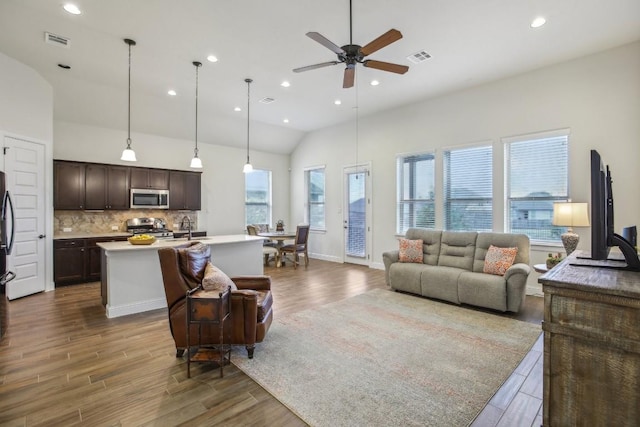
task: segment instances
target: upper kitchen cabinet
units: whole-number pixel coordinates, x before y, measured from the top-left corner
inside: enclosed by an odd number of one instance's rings
[[[54,209],[61,209],[72,210],[85,209],[85,164],[76,162],[54,161]]]
[[[137,189],[152,189],[169,190],[169,171],[167,170],[148,168],[130,167],[130,187]]]
[[[129,209],[129,167],[98,164],[86,164],[85,177],[85,205],[84,209],[94,209],[98,210],[107,209]]]
[[[175,171],[170,171],[169,178],[170,189],[169,198],[169,209],[184,210],[201,210],[201,172]]]

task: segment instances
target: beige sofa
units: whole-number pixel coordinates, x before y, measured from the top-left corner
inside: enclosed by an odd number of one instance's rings
[[[419,239],[423,240],[423,263],[411,263],[399,262],[399,250],[383,253],[386,282],[392,289],[448,301],[458,304],[468,304],[501,311],[518,312],[524,302],[526,295],[526,284],[530,269],[529,265],[530,245],[528,236],[520,234],[481,232],[456,232],[410,228],[405,235],[407,239],[415,240]],[[518,251],[512,266],[508,268],[503,276],[483,273],[486,252],[491,245],[503,248],[517,247]]]

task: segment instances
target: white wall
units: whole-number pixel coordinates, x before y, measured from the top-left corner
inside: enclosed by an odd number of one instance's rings
[[[126,129],[122,131],[59,121],[54,122],[54,158],[58,159],[183,170],[191,170],[189,164],[193,154],[194,142],[132,132],[132,147],[136,153],[138,161],[134,163],[124,162],[119,159],[122,151],[126,145]],[[244,176],[242,168],[246,160],[246,150],[208,144],[198,141],[199,155],[203,162],[202,177],[202,209],[198,214],[199,229],[207,230],[209,234],[235,234],[245,232],[244,215]],[[289,156],[250,151],[251,161],[255,169],[266,169],[272,171],[273,196],[273,220],[282,218],[287,222],[290,209],[289,200]]]
[[[373,241],[372,266],[382,267],[382,252],[398,247],[395,235],[396,203],[395,160],[398,153],[435,150],[441,158],[442,148],[482,141],[492,141],[499,160],[503,157],[501,138],[524,134],[566,128],[570,128],[570,195],[574,201],[589,201],[589,149],[597,149],[612,169],[616,207],[615,220],[618,229],[625,225],[640,224],[640,195],[637,189],[640,177],[640,41],[632,44],[430,100],[360,119],[359,123],[358,160],[372,162]],[[342,166],[355,162],[354,122],[308,134],[292,155],[292,189],[291,217],[294,222],[302,221],[304,213],[304,188],[303,171],[306,166],[326,164],[326,234],[313,234],[310,239],[310,252],[322,257],[342,259]],[[494,186],[495,204],[498,228],[502,225],[502,165],[496,167]],[[590,246],[589,229],[582,229],[579,248],[588,250]],[[543,262],[549,248],[545,247],[532,255],[532,263]]]

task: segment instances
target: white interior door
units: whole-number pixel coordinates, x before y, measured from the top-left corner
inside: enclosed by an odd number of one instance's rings
[[[344,202],[343,215],[344,237],[344,262],[365,265],[369,265],[370,259],[371,214],[370,167],[366,165],[355,167],[348,167],[344,169]]]
[[[45,247],[45,148],[43,144],[22,139],[5,136],[4,141],[4,162],[6,178],[6,188],[11,194],[14,203],[15,215],[13,227],[15,227],[15,240],[13,250],[7,259],[7,268],[16,274],[16,278],[7,284],[7,296],[9,300],[44,291],[46,282],[45,273],[46,252]]]

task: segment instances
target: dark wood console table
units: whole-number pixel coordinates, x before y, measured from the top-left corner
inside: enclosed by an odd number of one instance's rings
[[[640,273],[608,268],[625,264],[617,261],[595,261],[579,259],[577,251],[562,263],[540,277],[544,293],[544,365],[543,420],[544,426],[640,426]],[[593,266],[576,266],[575,264],[596,264]]]

